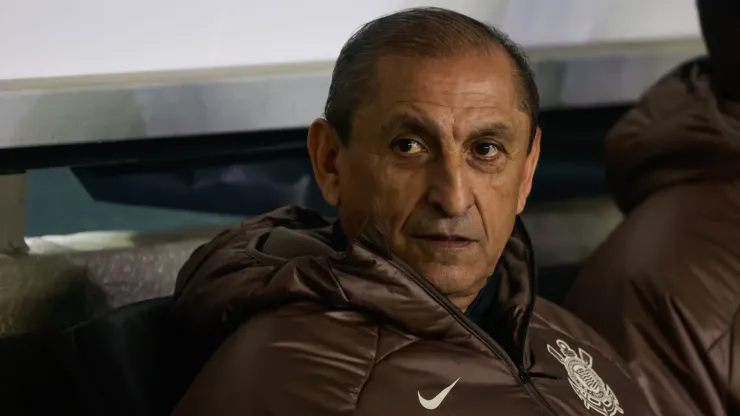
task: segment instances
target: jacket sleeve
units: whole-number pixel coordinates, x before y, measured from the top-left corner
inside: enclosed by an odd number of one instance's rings
[[[715,185],[692,187],[693,193],[680,189],[650,199],[627,218],[585,264],[566,301],[566,307],[605,337],[625,360],[658,416],[724,416],[740,414],[731,410],[740,396],[740,385],[734,380],[740,373],[740,366],[734,371],[732,357],[740,347],[740,342],[728,328],[733,312],[738,286],[731,283],[737,276],[737,263],[726,259],[733,256],[721,242],[735,240],[734,225],[718,219],[715,207],[722,204],[707,197],[720,191]],[[710,221],[702,216],[701,211],[706,205]],[[689,210],[691,200],[702,201]],[[671,212],[665,207],[682,207]]]
[[[231,336],[208,361],[173,412],[174,416],[281,415],[353,415],[363,386],[373,367],[377,334],[376,326],[365,324],[361,318],[352,312],[327,313],[310,304],[297,304],[291,307],[250,319]],[[363,351],[358,345],[372,346],[372,350]]]
[[[693,334],[693,330],[678,318],[680,312],[674,309],[669,298],[662,298],[650,292],[638,293],[632,292],[633,281],[623,279],[616,285],[609,286],[609,291],[587,284],[596,280],[589,278],[570,293],[567,308],[604,335],[620,353],[628,365],[634,377],[639,383],[656,414],[662,416],[691,416],[700,415],[725,416],[724,409],[712,405],[723,402],[714,389],[704,389],[713,383],[701,383],[692,381],[710,379],[702,363],[706,357],[703,351],[687,341]]]

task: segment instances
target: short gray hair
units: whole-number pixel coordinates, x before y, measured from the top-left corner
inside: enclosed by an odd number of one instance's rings
[[[438,8],[429,7],[408,9],[378,18],[364,25],[353,34],[343,47],[334,68],[329,93],[325,107],[325,118],[336,131],[343,143],[347,144],[351,131],[352,120],[363,98],[368,94],[377,61],[384,56],[393,55],[427,58],[446,58],[472,48],[489,51],[493,48],[501,48],[509,55],[517,69],[517,79],[521,109],[530,115],[530,146],[535,136],[539,115],[539,96],[533,72],[522,49],[505,34],[494,27],[454,11]]]

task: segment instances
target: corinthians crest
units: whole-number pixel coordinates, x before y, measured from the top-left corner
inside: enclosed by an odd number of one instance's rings
[[[592,368],[594,358],[580,348],[577,353],[565,342],[557,339],[556,344],[559,350],[548,344],[548,351],[566,368],[571,386],[582,401],[587,409],[592,409],[604,416],[613,416],[618,413],[624,414],[617,398],[611,389]]]

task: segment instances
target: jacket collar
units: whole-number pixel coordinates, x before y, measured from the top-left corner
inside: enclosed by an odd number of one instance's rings
[[[352,242],[348,242],[346,251],[332,260],[341,284],[346,286],[346,292],[355,293],[354,302],[391,318],[419,336],[448,336],[456,332],[459,315],[450,313],[451,303],[434,287],[393,254],[386,235],[377,222],[370,220],[362,227]],[[503,252],[496,271],[499,286],[483,321],[480,326],[511,354],[519,356],[525,350],[528,324],[532,314],[536,297],[536,273],[531,242],[522,222],[517,217],[512,235]],[[369,290],[373,286],[358,281],[354,276],[360,271],[372,281],[383,285],[381,290]],[[338,241],[346,240],[337,221],[332,229]]]

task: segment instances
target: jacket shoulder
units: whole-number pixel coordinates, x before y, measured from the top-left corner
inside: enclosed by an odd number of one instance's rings
[[[175,415],[244,415],[293,414],[350,415],[354,413],[360,393],[374,366],[379,327],[369,322],[361,313],[350,311],[328,311],[313,303],[297,303],[286,307],[251,318],[239,327],[221,346],[205,365],[176,408]]]
[[[740,291],[740,263],[730,260],[740,258],[740,247],[736,242],[740,227],[740,218],[737,214],[740,204],[737,192],[740,181],[692,184],[676,186],[651,196],[631,213],[585,263],[566,299],[565,306],[611,338],[618,335],[606,334],[630,321],[641,325],[648,321],[656,322],[655,330],[668,328],[676,324],[689,326],[704,346],[712,345],[733,321]]]
[[[625,219],[584,265],[566,300],[565,306],[602,333],[622,355],[656,409],[662,414],[705,414],[724,406],[729,395],[740,396],[740,388],[733,390],[724,381],[738,343],[732,344],[737,338],[733,325],[737,316],[737,299],[740,294],[740,263],[734,260],[740,257],[740,247],[736,243],[740,225],[737,214],[740,201],[737,197],[738,181],[720,181],[677,185],[650,196]],[[696,377],[695,374],[712,374],[712,377]]]

